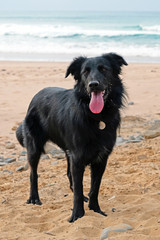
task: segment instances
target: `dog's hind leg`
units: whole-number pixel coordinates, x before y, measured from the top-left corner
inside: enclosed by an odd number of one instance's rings
[[[30,139],[29,143],[27,143],[27,150],[28,160],[30,167],[30,196],[28,200],[27,201],[28,204],[32,203],[33,204],[40,205],[42,204],[39,198],[38,189],[38,178],[37,169],[41,153],[41,152],[36,146],[34,139]]]
[[[37,169],[40,156],[40,153],[34,153],[34,154],[30,152],[28,154],[28,159],[31,171],[30,169],[30,196],[28,200],[27,201],[28,204],[32,203],[33,204],[40,205],[42,204],[39,198],[38,189],[38,180]]]
[[[106,165],[106,160],[105,163],[101,162],[99,162],[91,164],[91,187],[89,195],[90,199],[89,200],[89,209],[99,213],[105,216],[108,216],[102,211],[101,210],[98,201],[98,195],[101,181]]]

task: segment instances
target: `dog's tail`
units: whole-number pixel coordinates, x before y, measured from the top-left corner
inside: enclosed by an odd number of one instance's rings
[[[23,128],[23,123],[17,128],[16,133],[16,135],[17,139],[22,146],[25,147],[24,145],[24,141]],[[23,165],[19,170],[20,171],[26,171],[29,167],[29,165],[27,161],[24,167]]]
[[[21,145],[22,146],[24,147],[24,138],[22,129],[23,127],[23,123],[17,128],[16,133],[16,135],[17,139]]]

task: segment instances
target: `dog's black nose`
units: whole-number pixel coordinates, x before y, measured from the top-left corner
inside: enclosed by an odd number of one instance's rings
[[[91,88],[98,87],[99,83],[98,81],[90,81],[89,84],[90,89]]]

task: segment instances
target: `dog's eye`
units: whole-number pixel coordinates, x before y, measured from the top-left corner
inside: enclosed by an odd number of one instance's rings
[[[107,69],[103,66],[99,65],[101,66],[98,66],[98,70],[103,73],[107,72]]]
[[[90,68],[88,67],[86,67],[83,73],[86,75],[88,75],[90,72]]]

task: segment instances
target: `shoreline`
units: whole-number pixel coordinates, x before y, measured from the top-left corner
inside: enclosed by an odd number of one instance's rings
[[[46,53],[0,53],[0,62],[43,62],[69,62],[73,60],[75,58],[79,56],[93,57],[97,56],[94,54],[86,54],[86,55],[76,52],[78,53],[70,53],[72,54],[64,53],[56,53],[52,54]],[[142,56],[125,56],[125,55],[118,52],[115,52],[118,54],[124,57],[125,60],[129,63],[153,63],[160,63],[160,57]],[[98,55],[101,55],[105,53],[99,53]]]

